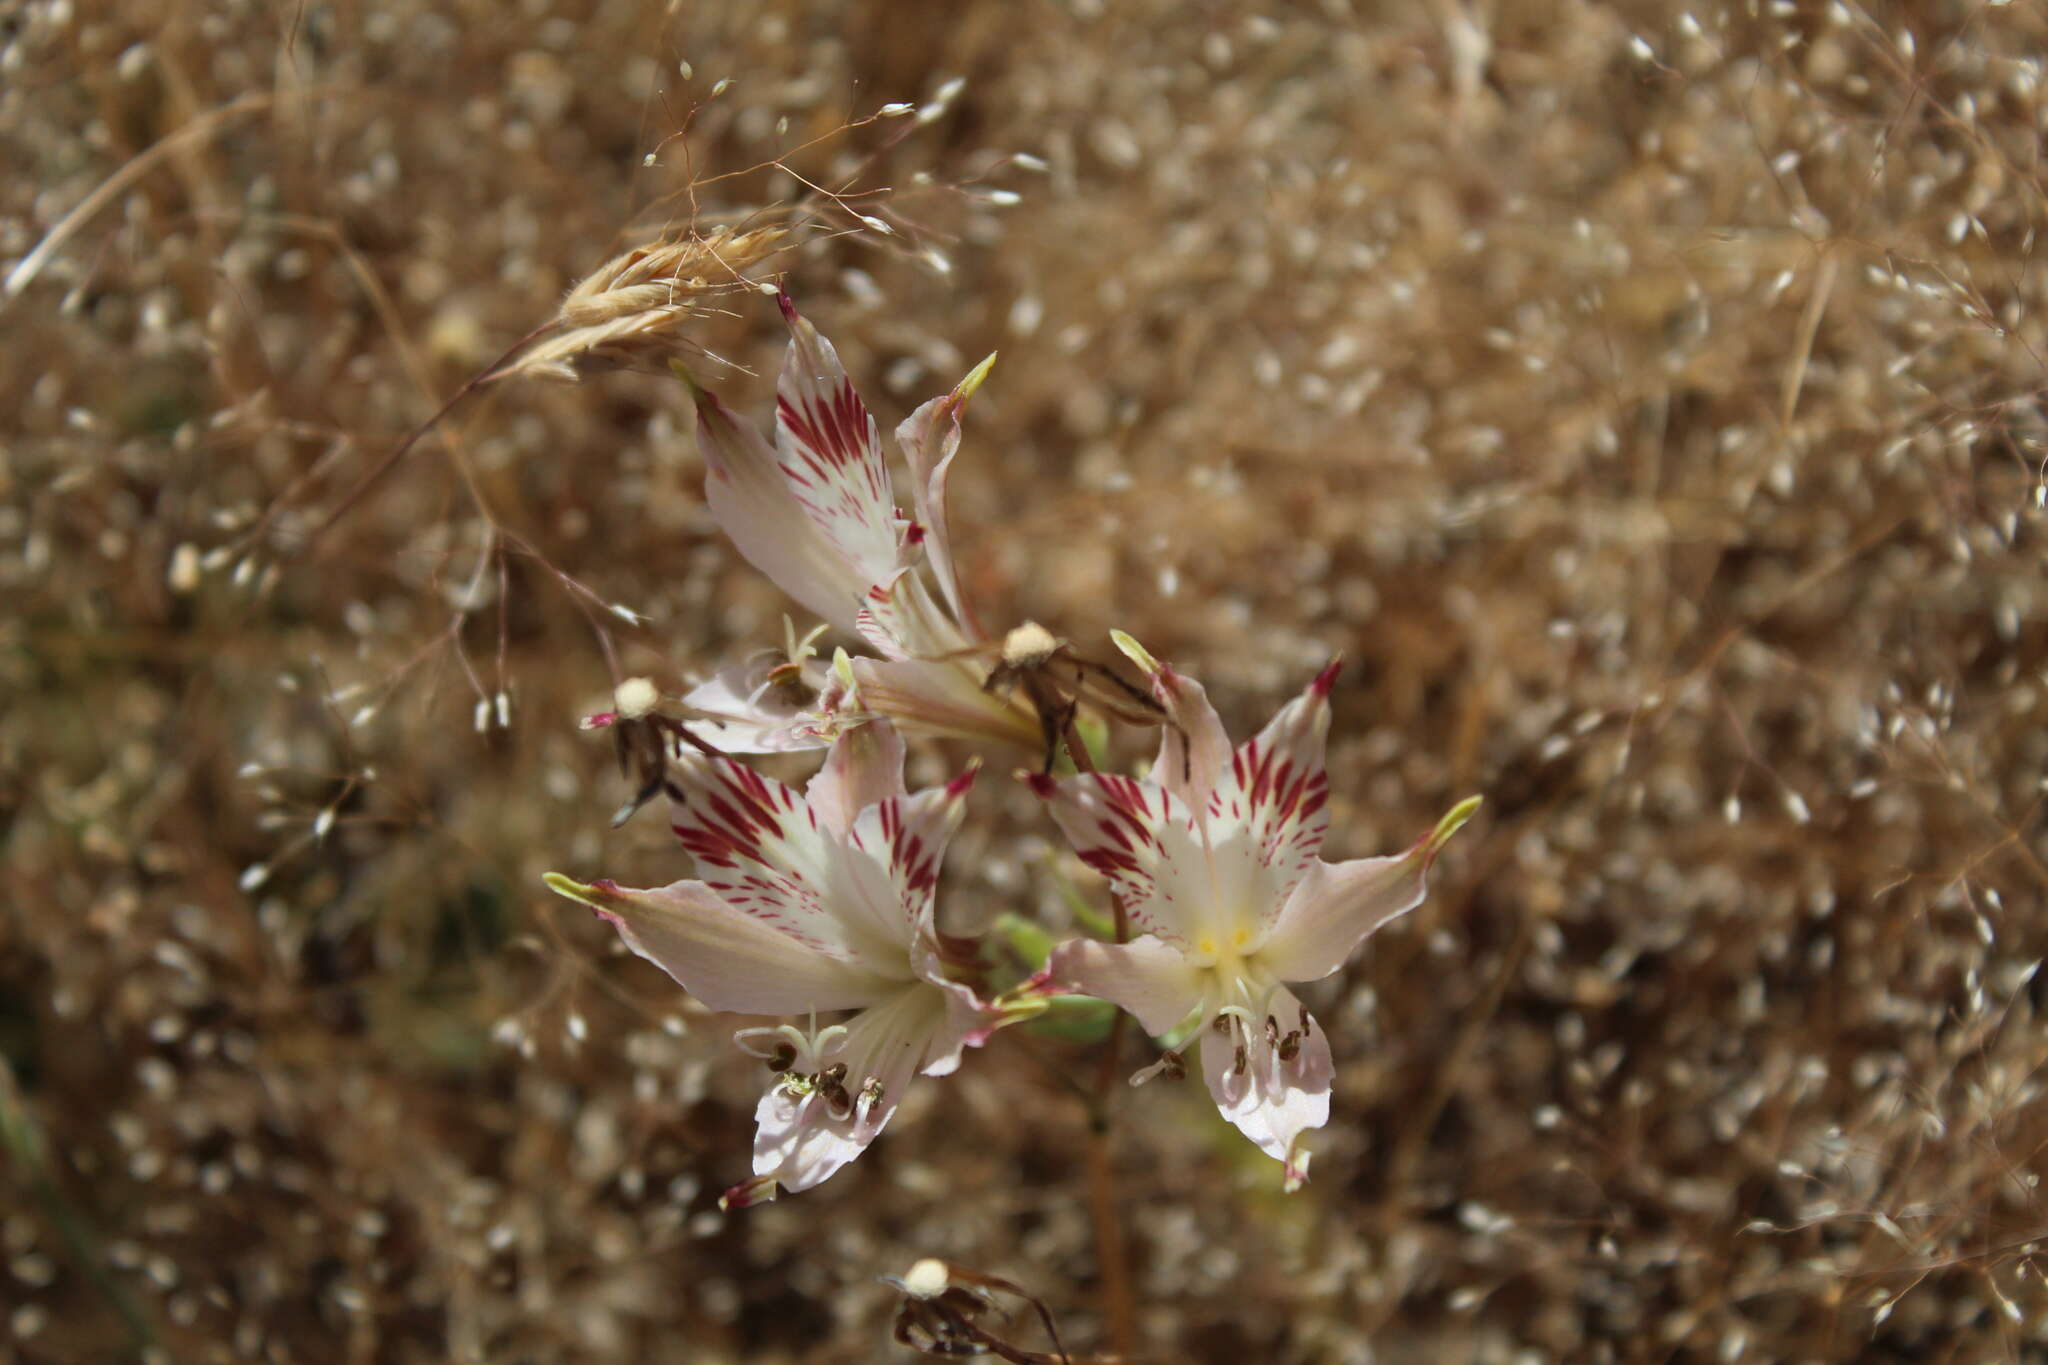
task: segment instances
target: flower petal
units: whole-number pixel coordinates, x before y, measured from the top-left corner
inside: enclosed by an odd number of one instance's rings
[[[1109,879],[1113,892],[1122,898],[1129,921],[1139,930],[1180,946],[1192,934],[1211,931],[1219,913],[1208,854],[1199,844],[1188,807],[1162,786],[1119,775],[1092,773],[1064,779],[1033,773],[1025,778],[1043,800],[1082,861]]]
[[[886,580],[898,567],[902,541],[884,455],[875,422],[848,377],[833,348],[783,295],[778,299],[792,338],[778,386],[777,441],[781,470],[796,500],[852,567],[860,590]]]
[[[1202,975],[1189,966],[1178,947],[1147,935],[1122,945],[1083,939],[1070,940],[1059,945],[1049,957],[1044,975],[1063,989],[1110,1001],[1137,1017],[1148,1034],[1157,1037],[1169,1033],[1203,1002]]]
[[[865,1006],[901,986],[842,954],[807,943],[732,908],[702,883],[687,881],[656,889],[622,888],[607,880],[586,885],[552,872],[544,879],[552,890],[589,907],[615,927],[631,951],[656,964],[704,1004],[715,1010],[750,1013],[791,1014]]]
[[[945,490],[949,468],[961,440],[960,414],[967,401],[985,379],[996,357],[992,354],[972,370],[950,394],[923,403],[894,433],[912,471],[915,511],[926,532],[925,549],[942,592],[956,619],[966,626],[972,622],[961,595],[951,554]]]
[[[1332,663],[1300,695],[1282,708],[1259,734],[1236,749],[1201,812],[1213,853],[1217,896],[1222,905],[1248,907],[1268,924],[1306,873],[1315,865],[1329,822],[1324,751],[1329,722],[1327,696],[1338,666]]]
[[[1007,1011],[980,998],[973,989],[963,983],[948,980],[938,974],[935,955],[913,948],[913,955],[922,961],[921,974],[946,996],[946,1016],[942,1023],[934,1028],[919,1074],[936,1077],[950,1074],[957,1069],[964,1048],[982,1046],[991,1034],[1003,1026],[1030,1017],[1031,1011]]]
[[[1318,1023],[1283,986],[1270,993],[1263,1018],[1236,1021],[1230,1028],[1204,1030],[1201,1053],[1205,1078],[1222,1114],[1269,1155],[1286,1163],[1286,1187],[1294,1189],[1306,1178],[1307,1155],[1299,1146],[1302,1133],[1328,1123],[1334,1068],[1327,1039]]]
[[[707,465],[706,499],[713,516],[742,556],[811,612],[845,630],[853,629],[856,608],[872,580],[862,578],[841,549],[821,531],[786,479],[775,454],[757,430],[742,421],[712,393],[694,386],[699,447]]]
[[[856,959],[890,975],[909,975],[900,934],[886,933],[863,908],[834,895],[853,856],[794,790],[734,761],[692,755],[677,762],[671,784],[671,828],[696,860],[699,878],[727,904],[816,949]]]
[[[1316,980],[1333,973],[1347,961],[1367,935],[1422,903],[1428,872],[1441,848],[1478,807],[1477,797],[1455,806],[1431,833],[1402,855],[1332,864],[1317,862],[1289,896],[1257,950],[1261,964],[1277,980],[1292,982]]]
[[[922,659],[883,660],[857,659],[852,662],[863,706],[888,716],[906,733],[997,741],[1017,745],[1035,754],[1042,748],[1042,729],[1034,713],[1014,702],[989,692],[962,661]]]
[[[964,813],[965,797],[979,770],[977,761],[944,786],[922,790],[914,795],[890,798],[864,808],[854,822],[849,841],[887,873],[901,908],[901,921],[906,940],[911,929],[928,921],[944,852]]]
[[[1164,664],[1150,677],[1154,696],[1166,709],[1172,724],[1166,727],[1159,754],[1150,776],[1163,784],[1193,810],[1205,810],[1223,777],[1232,754],[1229,738],[1202,685]]]
[[[825,763],[806,788],[806,799],[811,810],[829,831],[842,838],[849,836],[860,813],[875,804],[906,795],[903,778],[904,744],[897,730],[884,718],[847,728],[833,744]]]
[[[683,705],[700,718],[684,722],[692,734],[726,753],[754,753],[789,752],[826,747],[828,718],[819,710],[818,688],[810,678],[800,676],[786,683],[777,678],[789,668],[785,654],[774,650],[758,652],[743,662],[725,667],[683,696]]]
[[[935,1035],[944,1027],[948,1011],[944,995],[919,982],[874,1005],[850,1021],[842,1057],[847,1067],[842,1086],[854,1103],[838,1116],[825,1095],[799,1081],[778,1081],[757,1104],[757,1130],[753,1162],[755,1179],[728,1193],[733,1202],[752,1202],[765,1181],[773,1181],[792,1193],[808,1189],[830,1177],[866,1149],[894,1115],[905,1088],[923,1063]]]
[[[935,603],[924,581],[913,568],[893,572],[868,590],[855,616],[856,628],[863,638],[887,659],[919,658],[936,659],[970,648],[970,640]]]

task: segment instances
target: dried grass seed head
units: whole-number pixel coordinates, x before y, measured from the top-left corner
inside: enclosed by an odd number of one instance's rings
[[[687,348],[679,333],[688,321],[706,314],[715,301],[730,294],[759,288],[746,272],[779,253],[788,242],[783,228],[770,226],[741,231],[726,227],[638,246],[613,258],[570,291],[542,339],[506,367],[504,374],[525,374],[573,381],[592,371],[620,368],[660,369]]]

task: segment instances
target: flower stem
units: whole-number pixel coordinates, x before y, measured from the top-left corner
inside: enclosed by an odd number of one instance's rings
[[[1116,1198],[1110,1105],[1117,1073],[1125,1013],[1117,1011],[1100,1056],[1091,1104],[1088,1146],[1089,1200],[1097,1251],[1104,1314],[1111,1348],[1120,1360],[1134,1357],[1137,1341],[1134,1300],[1130,1280],[1128,1253]],[[1094,765],[1075,725],[1074,711],[1069,710],[1063,726],[1066,748],[1077,772],[1094,772]],[[1129,940],[1129,921],[1122,898],[1112,893],[1115,941],[1121,945]]]
[[[1135,1310],[1129,1275],[1128,1257],[1116,1199],[1109,1126],[1104,1118],[1091,1123],[1088,1146],[1089,1198],[1102,1284],[1102,1302],[1111,1349],[1119,1359],[1134,1359],[1136,1344]]]

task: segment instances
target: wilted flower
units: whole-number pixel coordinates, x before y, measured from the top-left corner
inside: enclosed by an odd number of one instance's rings
[[[959,412],[990,371],[993,355],[979,365],[949,394],[927,401],[895,432],[913,478],[914,517],[899,515],[877,427],[831,347],[784,295],[780,304],[792,337],[779,385],[774,446],[708,391],[694,385],[700,442],[707,465],[706,494],[711,511],[741,554],[798,602],[829,624],[862,636],[883,658],[852,661],[865,703],[910,730],[1034,744],[1039,734],[1038,720],[1020,702],[983,689],[987,666],[976,661],[987,641],[962,599],[948,533],[945,493],[949,466],[959,446]]]
[[[903,743],[887,722],[872,722],[841,734],[803,794],[728,759],[687,755],[669,780],[673,827],[695,860],[700,878],[644,891],[548,874],[549,887],[592,908],[618,929],[625,942],[714,1010],[803,1017],[831,1011],[857,1011],[841,1025],[744,1030],[737,1041],[768,1062],[778,1076],[758,1105],[753,1179],[728,1191],[726,1201],[740,1205],[815,1186],[857,1156],[887,1124],[913,1074],[946,1075],[958,1065],[961,1052],[1015,1016],[986,1003],[962,977],[972,964],[964,944],[937,931],[933,897],[942,854],[960,818],[973,768],[943,787],[907,794],[902,780]]]
[[[1148,781],[1107,774],[1029,778],[1084,861],[1107,877],[1139,936],[1127,945],[1076,939],[1054,950],[1045,973],[1048,985],[1110,1000],[1133,1014],[1156,1036],[1196,1017],[1205,1077],[1222,1114],[1284,1166],[1289,1190],[1305,1180],[1308,1157],[1300,1135],[1327,1122],[1333,1068],[1328,1042],[1320,1026],[1286,987],[1336,972],[1368,934],[1422,901],[1427,871],[1441,847],[1479,804],[1476,798],[1459,805],[1404,855],[1329,864],[1318,856],[1329,821],[1324,755],[1334,663],[1254,737],[1234,750],[1201,687],[1119,635],[1118,644],[1149,674],[1155,695],[1173,718]]]

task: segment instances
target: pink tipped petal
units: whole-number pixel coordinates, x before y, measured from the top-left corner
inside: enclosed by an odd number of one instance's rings
[[[901,909],[901,930],[906,934],[929,916],[946,847],[964,815],[966,794],[978,770],[978,763],[944,786],[924,790],[910,796],[893,798],[866,807],[855,821],[850,842],[886,871]]]
[[[944,597],[956,617],[965,625],[971,621],[959,588],[950,550],[946,493],[948,470],[961,441],[960,414],[966,402],[985,378],[995,358],[992,354],[971,372],[952,393],[924,403],[896,429],[896,438],[912,471],[915,514],[927,530],[926,552]]]
[[[926,978],[946,996],[946,1015],[929,1040],[920,1074],[936,1077],[952,1074],[958,1068],[964,1048],[981,1046],[998,1029],[1025,1016],[1005,1011],[982,999],[968,986],[929,973]]]
[[[861,812],[883,801],[906,795],[902,774],[905,752],[901,736],[888,721],[879,719],[845,729],[832,746],[825,763],[806,788],[806,800],[825,828],[843,839],[851,833]]]
[[[1320,1026],[1290,993],[1281,987],[1272,992],[1262,1018],[1204,1030],[1201,1050],[1205,1079],[1222,1115],[1268,1154],[1288,1165],[1287,1185],[1291,1190],[1305,1177],[1306,1159],[1299,1143],[1302,1133],[1328,1123],[1334,1068],[1327,1039]]]
[[[743,1013],[790,1014],[862,1007],[900,988],[899,984],[840,953],[825,951],[732,908],[702,883],[685,881],[654,890],[622,888],[606,880],[586,885],[554,873],[545,878],[551,890],[588,906],[615,927],[631,951],[655,964],[711,1009]]]
[[[773,450],[753,427],[743,422],[713,394],[699,388],[695,390],[698,444],[707,465],[706,498],[713,516],[742,556],[811,612],[841,628],[852,630],[857,606],[870,579],[860,578],[848,558],[823,532],[792,491]]]
[[[724,1210],[746,1208],[756,1204],[775,1201],[778,1193],[778,1186],[774,1175],[763,1177],[755,1177],[731,1187],[722,1194],[719,1200],[719,1209]]]
[[[1187,964],[1179,948],[1148,935],[1122,945],[1083,939],[1068,940],[1054,949],[1044,973],[1052,987],[1110,1001],[1136,1016],[1149,1034],[1156,1037],[1169,1033],[1203,1002],[1203,976]]]
[[[1150,678],[1154,697],[1165,708],[1172,722],[1166,729],[1151,775],[1193,810],[1206,810],[1211,795],[1225,776],[1232,750],[1228,736],[1202,685],[1162,663]]]
[[[1132,926],[1177,945],[1210,927],[1219,914],[1206,851],[1200,846],[1188,808],[1162,786],[1113,774],[1085,774],[1058,780],[1035,774],[1031,782],[1082,861],[1108,879],[1113,892],[1122,898]]]
[[[693,757],[678,764],[671,788],[671,825],[686,850],[695,858],[700,879],[728,905],[817,950],[879,964],[901,961],[900,938],[880,932],[871,915],[848,914],[831,900],[842,864],[849,861],[841,844],[796,791],[732,760]]]
[[[994,741],[1015,745],[1035,754],[1043,747],[1042,731],[1036,716],[1023,706],[983,690],[979,679],[959,662],[924,659],[881,660],[857,659],[851,661],[863,706],[890,717],[906,733]]]
[[[833,1060],[847,1064],[842,1087],[852,1103],[838,1114],[825,1094],[801,1081],[780,1081],[758,1103],[754,1167],[756,1180],[771,1179],[792,1194],[810,1188],[829,1178],[868,1147],[892,1118],[906,1086],[922,1065],[935,1035],[944,1027],[948,1009],[942,994],[920,982],[877,1004],[850,1021],[844,1050]]]
[[[851,565],[861,588],[884,581],[899,565],[900,536],[885,459],[875,424],[830,345],[783,297],[782,306],[792,337],[778,387],[777,440],[781,471],[792,493],[818,528]]]

